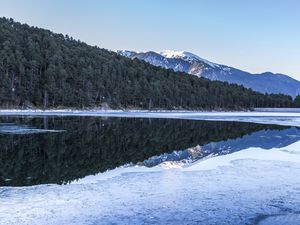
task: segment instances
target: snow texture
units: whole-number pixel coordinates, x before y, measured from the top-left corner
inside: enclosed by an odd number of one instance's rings
[[[190,62],[196,61],[200,61],[205,63],[213,68],[218,67],[219,67],[219,65],[211,62],[200,57],[192,53],[184,51],[178,51],[168,50],[164,50],[166,51],[159,52],[159,54],[167,58],[173,58],[182,59],[186,60]]]
[[[136,167],[120,168],[106,173],[88,177],[68,185],[63,186],[55,185],[44,185],[28,187],[4,187],[0,188],[0,224],[7,224],[299,224],[300,200],[300,142],[282,149],[263,150],[258,148],[249,149],[231,154],[207,159],[196,163],[187,168],[166,170],[161,167],[148,168],[142,167]]]

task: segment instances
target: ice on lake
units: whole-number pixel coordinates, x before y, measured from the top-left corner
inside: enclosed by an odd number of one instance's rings
[[[1,146],[6,149],[1,154],[1,164],[6,166],[0,171],[8,180],[5,184],[11,184],[0,187],[0,224],[7,224],[222,224],[298,224],[300,208],[300,133],[297,127],[299,118],[280,118],[281,121],[289,121],[290,126],[248,123],[244,118],[244,123],[158,119],[144,119],[74,118],[49,118],[46,122],[41,119],[21,120],[22,124],[38,127],[42,123],[50,129],[61,129],[67,131],[60,134],[50,133],[38,137],[21,135],[16,137],[0,136]],[[45,142],[49,148],[41,147]],[[65,180],[66,185],[58,185]],[[266,123],[272,119],[263,119]],[[27,151],[29,145],[33,151]]]
[[[57,132],[63,132],[63,130],[56,130],[42,129],[38,129],[27,125],[8,123],[0,123],[0,134],[35,134],[40,133]]]

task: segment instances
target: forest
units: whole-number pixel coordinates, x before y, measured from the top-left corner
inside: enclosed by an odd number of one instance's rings
[[[204,109],[208,110],[217,109],[229,109],[233,110],[248,109],[256,107],[300,107],[300,96],[294,100],[289,96],[281,94],[262,94],[238,85],[209,80],[153,66],[143,61],[129,59],[111,51],[87,44],[79,40],[74,39],[68,35],[56,34],[51,31],[16,22],[12,19],[0,18],[0,108],[56,108],[60,107],[79,108],[96,108],[105,106],[115,109]]]

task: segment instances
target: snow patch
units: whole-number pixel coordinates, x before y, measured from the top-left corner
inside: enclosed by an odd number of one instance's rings
[[[219,65],[211,62],[200,57],[192,53],[184,51],[178,51],[168,50],[164,50],[166,51],[159,52],[159,54],[167,58],[172,58],[179,59],[177,58],[182,59],[191,62],[196,61],[200,61],[214,68],[219,67]]]

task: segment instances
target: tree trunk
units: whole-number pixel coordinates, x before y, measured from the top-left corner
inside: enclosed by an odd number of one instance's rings
[[[46,109],[48,104],[48,93],[45,89],[44,92],[44,103],[43,108]]]

